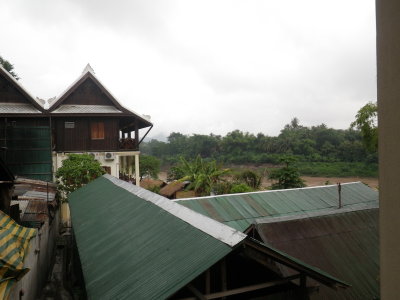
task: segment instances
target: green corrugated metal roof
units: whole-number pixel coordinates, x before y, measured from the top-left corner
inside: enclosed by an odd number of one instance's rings
[[[104,175],[69,196],[73,226],[83,271],[87,292],[90,299],[165,299],[173,294],[230,252],[233,246],[243,239],[245,235],[194,212],[167,199],[114,178],[108,175]],[[216,238],[206,232],[208,226],[217,233]],[[232,241],[231,247],[218,236],[226,234],[225,240]],[[182,214],[188,214],[188,220],[181,219]],[[157,198],[149,202],[149,195]],[[167,206],[166,210],[160,207],[160,203]],[[217,226],[223,226],[217,230],[214,230]],[[200,225],[196,226],[196,219]]]
[[[215,196],[176,200],[176,202],[214,219],[224,223],[238,230],[243,231],[258,218],[265,217],[271,217],[302,214],[320,210],[330,209],[334,209],[338,207],[338,190],[336,185],[274,191],[268,191],[238,194]],[[343,208],[378,203],[378,192],[359,182],[342,184],[341,192]]]

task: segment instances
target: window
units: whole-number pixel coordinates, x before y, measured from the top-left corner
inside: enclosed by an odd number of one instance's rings
[[[102,122],[91,122],[91,139],[104,139],[105,134],[104,133],[104,123]]]
[[[75,128],[75,122],[65,122],[65,128],[71,129]]]

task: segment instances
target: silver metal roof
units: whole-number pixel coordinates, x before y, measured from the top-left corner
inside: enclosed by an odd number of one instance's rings
[[[3,114],[19,114],[23,113],[30,114],[34,114],[41,113],[40,111],[36,109],[33,105],[26,103],[1,103],[0,108],[0,113]]]
[[[61,106],[52,112],[53,113],[105,113],[123,113],[114,106],[98,105],[61,105]]]

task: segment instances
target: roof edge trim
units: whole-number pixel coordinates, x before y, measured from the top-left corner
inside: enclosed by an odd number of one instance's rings
[[[102,176],[107,179],[117,186],[118,186],[135,195],[145,200],[150,202],[180,219],[209,235],[232,247],[235,246],[248,236],[228,226],[196,212],[182,205],[175,203],[168,199],[159,195],[121,180],[108,174]]]
[[[370,203],[366,203],[354,204],[350,206],[341,208],[325,209],[316,211],[306,212],[300,215],[290,215],[275,217],[262,217],[255,220],[253,224],[263,224],[283,222],[292,221],[311,218],[318,217],[322,217],[332,215],[336,215],[365,210],[374,209],[379,209],[379,203]]]
[[[267,190],[251,192],[242,193],[226,194],[210,196],[206,196],[193,198],[182,198],[171,200],[175,202],[197,199],[205,199],[219,197],[229,197],[237,195],[243,196],[242,195],[254,194],[265,193],[270,193],[286,191],[297,190],[303,190],[328,187],[337,186],[337,184],[333,184],[331,185],[311,186],[300,188],[281,189],[277,190]],[[342,187],[344,185],[350,185],[358,183],[362,183],[359,181],[355,181],[357,182],[353,182],[341,183]]]

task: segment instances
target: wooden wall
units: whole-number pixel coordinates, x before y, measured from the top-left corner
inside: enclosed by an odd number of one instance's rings
[[[30,126],[34,127],[41,126],[49,126],[49,118],[47,117],[30,117],[32,118],[26,117],[9,117],[5,118],[4,117],[0,118],[0,126],[4,126],[4,125],[6,121],[8,126]]]
[[[117,151],[119,148],[118,139],[119,141],[119,120],[115,118],[61,118],[57,119],[53,119],[53,137],[55,145],[55,150],[58,152],[66,152],[70,151],[74,152],[89,151]],[[104,128],[105,132],[104,139],[96,140],[91,140],[91,121],[100,121],[104,122]],[[75,128],[65,128],[65,122],[75,122]]]
[[[93,81],[92,79],[88,78],[72,93],[63,101],[63,104],[68,104],[89,105],[115,105],[109,99]]]
[[[18,91],[16,87],[12,84],[0,74],[0,102],[5,103],[32,103],[24,97],[21,92]]]

